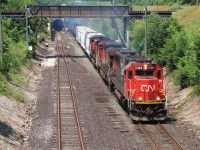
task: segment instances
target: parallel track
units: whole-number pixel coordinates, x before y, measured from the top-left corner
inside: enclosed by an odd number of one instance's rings
[[[183,148],[170,134],[163,126],[163,124],[162,126],[159,122],[155,125],[151,125],[151,126],[146,125],[142,125],[140,122],[138,125],[139,127],[145,134],[149,139],[152,144],[154,150],[155,149],[159,150],[166,149],[165,146],[169,147],[168,148],[168,149],[172,149],[175,150],[175,149],[179,150],[183,150]],[[155,128],[154,131],[151,131],[152,129],[153,126]],[[146,126],[148,127],[145,127]]]
[[[73,90],[73,86],[71,80],[70,74],[66,58],[64,58],[68,55],[64,51],[64,47],[59,44],[60,45],[56,47],[57,49],[57,56],[64,56],[62,57],[57,57],[57,66],[58,64],[57,71],[57,77],[58,75],[57,82],[57,149],[61,150],[64,149],[78,149],[85,150],[85,147],[81,130],[80,122],[78,113],[75,99]]]

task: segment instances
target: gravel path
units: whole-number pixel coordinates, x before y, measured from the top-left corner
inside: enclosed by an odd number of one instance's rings
[[[39,89],[37,104],[35,112],[33,116],[32,115],[33,118],[32,123],[33,121],[32,127],[30,133],[30,142],[31,140],[30,148],[35,150],[37,149],[48,150],[52,148],[52,140],[53,116],[53,103],[54,93],[52,92],[54,88],[52,80],[53,82],[54,78],[54,68],[51,67],[44,70],[43,71],[42,76],[44,76],[44,77],[41,82]]]

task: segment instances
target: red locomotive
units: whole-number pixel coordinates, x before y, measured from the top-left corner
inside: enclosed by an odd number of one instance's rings
[[[95,65],[98,71],[102,76],[107,83],[111,92],[118,92],[121,98],[120,99],[123,103],[125,107],[129,112],[132,119],[137,121],[156,120],[160,121],[166,119],[167,115],[167,100],[165,95],[165,91],[163,83],[163,69],[159,65],[154,63],[149,59],[145,57],[136,55],[136,52],[123,48],[122,45],[97,32],[93,30],[90,33],[88,27],[82,26],[76,28],[77,32],[76,37],[82,36],[83,42],[78,41],[90,58],[93,59]],[[84,32],[80,30],[88,31],[89,32]],[[82,35],[77,35],[79,32]]]

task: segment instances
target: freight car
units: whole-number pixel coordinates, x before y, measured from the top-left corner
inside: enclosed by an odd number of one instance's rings
[[[81,26],[76,28],[76,38],[84,50],[93,61],[96,68],[108,85],[111,92],[116,92],[120,94],[120,99],[123,103],[125,108],[127,109],[129,113],[131,118],[136,121],[147,121],[154,120],[161,121],[166,119],[167,115],[167,100],[165,95],[165,91],[163,81],[163,69],[157,64],[153,62],[149,59],[143,56],[138,56],[136,52],[130,50],[122,47],[122,45],[110,39],[102,34],[95,31],[85,26]]]

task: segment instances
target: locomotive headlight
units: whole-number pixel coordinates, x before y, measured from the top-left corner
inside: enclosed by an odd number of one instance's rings
[[[139,101],[142,101],[142,97],[139,97]]]
[[[144,70],[147,70],[147,64],[144,64]]]
[[[160,100],[160,97],[155,98],[158,100]]]

